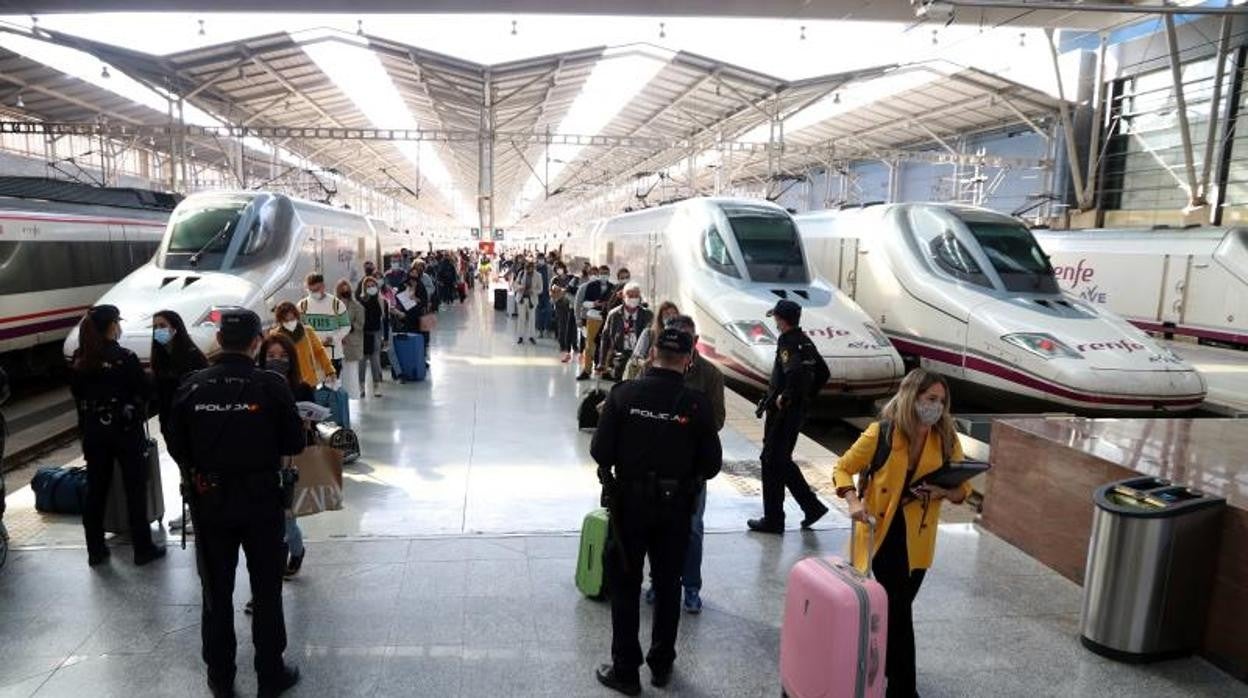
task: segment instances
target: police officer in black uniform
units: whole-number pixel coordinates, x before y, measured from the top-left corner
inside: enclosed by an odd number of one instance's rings
[[[680,581],[696,494],[701,486],[719,472],[722,451],[709,400],[704,394],[684,387],[684,374],[692,358],[693,338],[682,330],[664,329],[651,352],[652,366],[641,378],[616,385],[609,394],[590,449],[603,487],[604,504],[610,509],[612,535],[604,552],[604,568],[612,606],[612,663],[599,666],[596,676],[601,684],[630,696],[641,693],[639,670],[643,659],[638,639],[640,592],[644,560],[649,555],[656,597],[651,646],[645,661],[650,666],[652,686],[665,687],[671,678],[680,612]]]
[[[252,620],[255,665],[262,697],[278,695],[298,682],[298,669],[283,662],[286,638],[281,596],[282,575],[286,556],[284,542],[284,491],[280,474],[283,457],[300,453],[305,444],[302,424],[285,377],[255,367],[254,357],[261,343],[261,321],[255,313],[245,310],[223,312],[217,338],[222,350],[214,365],[187,378],[174,400],[170,453],[184,469],[183,477],[196,533],[197,562],[202,585],[202,654],[208,668],[208,683],[215,696],[234,696],[236,642],[232,600],[240,544],[246,554],[254,609]]]
[[[72,359],[71,392],[76,401],[83,451],[87,466],[88,486],[83,521],[90,565],[95,566],[107,561],[110,552],[104,541],[103,517],[116,463],[120,466],[127,502],[128,518],[136,565],[142,565],[165,556],[165,548],[154,545],[145,507],[147,471],[144,457],[147,441],[143,426],[150,387],[137,356],[116,342],[121,333],[119,309],[111,305],[100,305],[90,309],[79,326],[79,346]]]
[[[792,456],[808,406],[829,375],[828,368],[813,343],[800,327],[801,306],[790,300],[779,300],[767,316],[773,317],[780,333],[777,343],[777,351],[767,395],[759,405],[758,415],[766,414],[764,444],[761,456],[764,514],[762,518],[747,520],[748,529],[758,532],[780,534],[784,532],[784,489],[788,488],[806,514],[801,528],[809,528],[829,511],[809,486]]]

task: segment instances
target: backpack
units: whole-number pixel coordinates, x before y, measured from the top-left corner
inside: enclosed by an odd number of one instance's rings
[[[865,494],[870,481],[874,476],[886,463],[891,452],[893,433],[893,423],[889,420],[880,420],[878,424],[879,430],[876,447],[869,468],[859,475],[857,491],[860,499],[865,499]]]

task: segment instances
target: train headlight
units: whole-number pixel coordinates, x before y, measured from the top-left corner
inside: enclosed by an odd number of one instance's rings
[[[747,345],[772,345],[776,344],[776,338],[770,329],[762,323],[757,321],[744,321],[726,324],[726,328]]]
[[[231,306],[215,306],[211,308],[195,322],[194,327],[216,328],[220,326],[221,317],[223,312],[231,310],[241,310],[242,308]]]
[[[1003,336],[1002,340],[1024,349],[1045,359],[1063,358],[1082,359],[1083,356],[1048,333],[1016,333]]]

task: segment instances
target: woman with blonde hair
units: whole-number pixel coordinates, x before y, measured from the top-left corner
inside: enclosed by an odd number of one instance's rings
[[[958,505],[970,494],[969,482],[954,490],[914,484],[946,463],[964,458],[949,409],[950,393],[946,380],[937,374],[915,369],[904,378],[896,395],[885,405],[880,421],[870,425],[849,450],[840,457],[833,475],[838,495],[847,500],[852,520],[869,525],[855,526],[854,565],[864,571],[868,564],[888,595],[888,642],[885,668],[889,698],[914,698],[916,694],[916,666],[912,603],[933,559],[942,499]],[[884,448],[885,457],[876,470],[872,465],[878,445]],[[867,551],[870,526],[874,526],[874,549]],[[856,488],[854,476],[862,474]]]

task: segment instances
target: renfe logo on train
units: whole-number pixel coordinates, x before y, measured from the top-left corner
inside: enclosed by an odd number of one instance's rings
[[[810,329],[806,330],[806,334],[811,337],[833,338],[838,337],[848,336],[852,333],[846,330],[827,326],[829,327]]]
[[[1117,340],[1106,342],[1096,342],[1076,345],[1076,350],[1080,352],[1095,351],[1110,351],[1123,350],[1129,353],[1133,353],[1137,351],[1146,351],[1147,347],[1137,342],[1129,340]]]
[[[1089,265],[1086,258],[1081,258],[1077,264],[1073,266],[1067,265],[1054,267],[1054,274],[1057,279],[1064,284],[1069,291],[1075,292],[1082,283],[1086,286],[1077,294],[1083,300],[1104,305],[1108,300],[1108,294],[1098,286],[1088,285],[1095,275],[1095,269]]]

